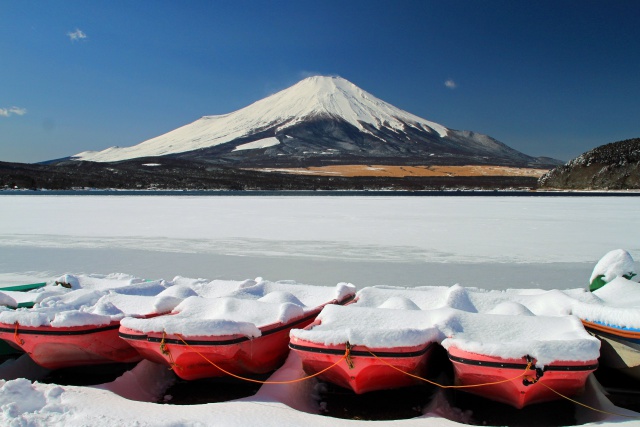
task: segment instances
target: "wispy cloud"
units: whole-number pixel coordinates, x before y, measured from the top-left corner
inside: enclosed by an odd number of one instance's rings
[[[24,108],[13,106],[14,107],[4,108],[0,108],[0,116],[4,117],[8,117],[12,115],[17,115],[21,116],[26,114],[27,110]]]
[[[444,84],[447,88],[452,89],[452,90],[457,88],[457,84],[456,83],[453,79],[449,78],[444,83]]]
[[[321,76],[336,77],[340,77],[336,74],[330,74],[324,73],[317,71],[304,70],[300,72],[299,73],[299,77],[300,79],[304,79],[310,77]]]
[[[68,32],[67,35],[72,42],[82,40],[87,38],[87,35],[81,30],[77,28],[76,29],[76,30],[72,32]]]

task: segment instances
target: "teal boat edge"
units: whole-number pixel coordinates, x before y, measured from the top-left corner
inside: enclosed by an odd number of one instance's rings
[[[44,287],[46,285],[46,281],[41,283],[37,283],[20,285],[16,285],[6,286],[0,287],[0,291],[16,291],[23,292]]]

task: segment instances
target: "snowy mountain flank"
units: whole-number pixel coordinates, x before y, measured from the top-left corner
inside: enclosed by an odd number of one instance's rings
[[[113,162],[138,158],[168,156],[240,167],[249,166],[310,166],[346,164],[444,165],[500,165],[522,167],[546,167],[555,166],[552,159],[531,157],[515,150],[489,136],[469,131],[453,130],[411,114],[379,99],[341,77],[314,76],[305,79],[291,87],[229,114],[204,117],[184,126],[131,147],[112,147],[102,151],[87,151],[74,155],[70,159],[97,162]]]

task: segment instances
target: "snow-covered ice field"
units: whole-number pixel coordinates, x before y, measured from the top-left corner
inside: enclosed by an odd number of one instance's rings
[[[380,284],[406,286],[459,284],[493,289],[516,288],[563,289],[585,287],[595,263],[611,249],[624,248],[638,261],[640,256],[640,197],[452,197],[210,196],[63,196],[2,194],[0,200],[0,282],[8,284],[50,280],[65,273],[126,273],[151,279],[179,276],[242,280],[262,276],[271,280],[291,279],[308,284],[333,286],[339,282],[351,282],[359,288]],[[162,395],[172,378],[165,368],[145,361],[116,381],[99,387],[69,387],[15,380],[0,387],[0,406],[3,425],[63,425],[76,426],[151,425],[155,426],[254,425],[370,425],[370,422],[338,420],[318,415],[311,382],[287,386],[263,386],[255,396],[226,403],[186,406],[151,404]],[[418,418],[375,425],[459,425],[451,408],[432,405]],[[39,370],[22,357],[12,364],[0,366],[2,378],[38,378]],[[577,421],[609,424],[640,425],[637,419],[591,413],[582,409],[575,412]],[[614,412],[630,414],[626,410],[613,407],[591,382],[584,397],[589,404]],[[301,376],[300,363],[294,355],[274,376],[277,380]]]
[[[88,196],[0,195],[0,279],[10,280],[15,275],[18,281],[54,277],[67,272],[103,273],[121,272],[152,279],[177,276],[238,279],[262,276],[271,280],[291,279],[308,284],[333,285],[341,281],[353,282],[358,288],[371,285],[450,285],[455,283],[488,288],[569,288],[585,286],[595,262],[610,249],[626,248],[637,262],[640,256],[640,197],[449,197],[213,196]]]

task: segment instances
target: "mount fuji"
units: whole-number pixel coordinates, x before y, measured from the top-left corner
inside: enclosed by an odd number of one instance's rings
[[[550,167],[560,163],[548,158],[534,158],[511,148],[489,136],[469,131],[453,130],[411,114],[379,99],[341,77],[314,76],[304,79],[293,86],[229,114],[202,117],[194,122],[131,147],[112,147],[102,151],[87,151],[74,155],[69,159],[97,162],[111,162],[150,157],[166,157],[240,167],[298,167],[349,164],[428,165],[498,165],[520,167]]]

